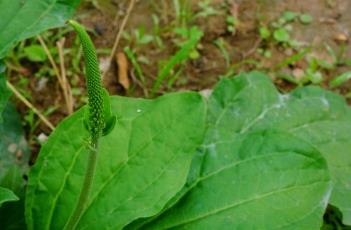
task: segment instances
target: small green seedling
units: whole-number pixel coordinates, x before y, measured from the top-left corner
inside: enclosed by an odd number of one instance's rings
[[[226,44],[224,39],[223,38],[219,38],[215,40],[214,43],[218,48],[221,52],[223,57],[224,57],[226,64],[227,68],[228,67],[230,66],[230,62],[231,62],[229,53],[226,48]]]
[[[199,1],[198,3],[198,7],[200,8],[199,12],[197,12],[194,16],[194,18],[204,18],[216,15],[220,15],[221,13],[212,6],[211,5],[211,0],[206,0],[202,1]]]
[[[179,33],[183,35],[188,37],[188,39],[184,41],[178,43],[180,49],[168,60],[163,64],[159,71],[158,76],[154,84],[151,92],[151,96],[155,96],[155,95],[159,90],[163,81],[167,78],[169,78],[171,73],[176,66],[183,63],[193,55],[193,58],[197,58],[199,56],[193,54],[197,46],[200,40],[204,33],[196,27],[192,27],[192,28],[188,30],[186,29],[178,30]],[[170,82],[174,82],[179,75],[179,71],[178,74],[175,74],[176,78],[172,78],[174,79]],[[167,85],[173,85],[171,83]]]
[[[149,34],[146,34],[145,32],[145,28],[141,26],[137,29],[134,29],[131,34],[126,32],[123,32],[123,36],[128,42],[132,44],[133,50],[136,51],[140,50],[143,46],[147,45],[154,41],[154,36]]]
[[[238,25],[238,21],[234,16],[230,15],[229,14],[226,18],[227,27],[227,31],[233,34],[237,33],[236,32],[236,28]]]
[[[269,29],[267,28],[269,27],[263,26],[259,28],[259,32],[260,36],[263,40],[267,40],[271,37],[271,33]]]
[[[313,17],[311,15],[307,14],[300,14],[299,17],[300,22],[304,24],[309,24],[313,21]]]
[[[341,74],[334,79],[330,82],[330,86],[333,88],[340,86],[345,83],[350,79],[351,79],[351,71],[346,71],[348,72],[345,72]]]
[[[42,46],[34,44],[33,45],[27,46],[24,48],[24,52],[26,56],[30,61],[35,62],[45,62],[43,61],[47,60],[47,56]]]

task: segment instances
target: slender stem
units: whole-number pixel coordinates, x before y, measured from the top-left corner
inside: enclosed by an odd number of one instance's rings
[[[66,230],[74,230],[79,222],[87,203],[91,190],[93,184],[94,176],[96,168],[98,153],[98,139],[97,139],[91,143],[89,147],[90,149],[88,163],[82,188],[80,193],[78,202],[75,209],[73,213],[66,224],[67,225],[63,228]]]

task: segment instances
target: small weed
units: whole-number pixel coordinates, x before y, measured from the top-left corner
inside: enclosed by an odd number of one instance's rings
[[[152,35],[148,34],[145,33],[145,27],[142,26],[132,31],[132,34],[126,33],[128,32],[123,32],[123,37],[130,43],[133,48],[133,49],[135,52],[140,50],[142,46],[149,44],[154,41],[154,37]]]
[[[346,71],[348,72],[345,72],[338,76],[330,82],[330,87],[334,88],[340,86],[345,83],[350,79],[351,79],[351,71]]]
[[[271,40],[276,43],[284,47],[285,48],[290,47],[298,49],[302,43],[297,41],[292,38],[291,33],[293,31],[293,27],[291,23],[295,22],[298,18],[302,24],[307,24],[311,23],[313,19],[310,15],[306,14],[302,14],[295,12],[289,11],[285,11],[278,19],[272,22],[269,26],[265,25],[261,25],[259,28],[259,34],[262,40],[268,42]]]
[[[200,10],[194,15],[194,18],[201,18],[199,17],[205,18],[211,16],[218,15],[222,14],[212,6],[211,5],[211,0],[205,0],[203,1],[198,2],[198,6]]]
[[[175,23],[176,27],[187,27],[190,23],[190,22],[193,18],[194,15],[193,14],[192,8],[191,1],[185,0],[172,0],[173,5],[175,12]]]
[[[203,32],[196,27],[193,27],[189,30],[178,30],[178,33],[189,38],[185,41],[179,42],[177,43],[180,48],[172,57],[163,64],[159,71],[159,73],[155,83],[154,84],[152,89],[151,96],[154,96],[159,90],[163,81],[170,76],[173,70],[176,66],[185,62],[189,57],[190,59],[191,53],[195,51],[198,43],[203,35]],[[170,87],[177,78],[180,73],[176,71],[177,74],[174,75],[177,77],[172,79],[168,84]]]
[[[227,31],[233,34],[237,33],[236,32],[236,27],[238,26],[239,22],[234,16],[230,15],[229,14],[226,18],[227,27]]]
[[[230,66],[230,57],[228,51],[227,51],[225,42],[223,38],[219,38],[215,40],[214,43],[219,49],[221,52],[225,60],[227,68],[228,67]]]

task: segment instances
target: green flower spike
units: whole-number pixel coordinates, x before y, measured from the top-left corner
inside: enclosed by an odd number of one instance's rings
[[[89,36],[82,25],[81,25],[75,21],[70,20],[69,23],[77,33],[81,41],[83,49],[83,54],[85,61],[85,68],[88,96],[88,108],[85,110],[84,125],[90,134],[90,140],[88,145],[89,153],[88,166],[87,164],[86,172],[83,184],[75,210],[74,210],[64,228],[66,230],[74,230],[80,219],[90,194],[96,168],[98,153],[98,143],[100,137],[106,135],[112,131],[116,122],[116,116],[112,115],[109,95],[107,91],[103,88],[95,48]]]
[[[101,77],[96,53],[95,48],[89,36],[85,30],[83,26],[76,22],[77,21],[70,20],[69,23],[75,30],[80,38],[83,49],[83,53],[85,61],[85,67],[89,105],[84,122],[85,126],[89,131],[91,135],[92,140],[108,134],[112,130],[114,126],[116,121],[116,117],[112,115],[111,110],[110,100],[108,92],[103,87],[101,81]]]

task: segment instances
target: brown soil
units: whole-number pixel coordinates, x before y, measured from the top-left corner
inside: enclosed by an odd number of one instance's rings
[[[266,44],[261,41],[258,31],[259,25],[267,25],[278,18],[286,10],[310,14],[313,18],[313,22],[307,26],[297,22],[292,23],[293,30],[291,35],[295,39],[312,46],[311,54],[328,61],[331,57],[323,48],[326,43],[337,52],[341,49],[340,36],[344,36],[348,41],[351,25],[351,1],[339,0],[233,0],[213,0],[211,5],[221,14],[188,21],[189,25],[197,25],[204,33],[199,50],[200,56],[197,60],[188,61],[182,74],[171,88],[163,86],[159,94],[166,92],[184,90],[201,90],[211,88],[231,68],[234,74],[243,71],[258,69],[268,72],[282,91],[289,91],[297,86],[277,77],[275,66],[296,52],[290,48],[284,48],[272,43]],[[147,80],[146,87],[151,88],[157,76],[159,61],[166,59],[176,52],[177,48],[174,43],[174,35],[170,30],[175,27],[175,14],[172,1],[150,0],[137,1],[126,27],[125,31],[130,33],[141,26],[145,28],[146,33],[151,33],[154,26],[151,15],[155,13],[159,18],[162,31],[161,37],[164,41],[165,49],[160,49],[153,44],[140,47],[137,54],[145,57],[150,64],[141,64]],[[89,3],[83,4],[76,15],[78,20],[97,34],[93,38],[95,45],[99,48],[111,48],[120,25],[126,13],[129,1],[105,0],[100,0],[98,8]],[[39,80],[31,75],[41,67],[27,63],[24,68],[31,81],[27,89],[31,96],[33,104],[42,111],[54,104],[59,108],[48,117],[56,126],[66,115],[62,94],[56,79],[49,79],[46,88],[39,92],[34,90]],[[136,97],[145,97],[143,89],[130,77],[132,89],[126,92],[118,82],[117,65],[114,61],[104,81],[111,94],[126,95]],[[328,81],[343,72],[350,70],[350,66],[341,65],[331,70],[323,70],[323,75],[326,80],[320,85],[328,89]],[[215,45],[214,40],[222,38],[230,58],[230,66],[227,66],[223,55]],[[235,33],[227,32],[226,15],[231,15],[237,18],[239,22]],[[301,60],[284,67],[281,71],[291,73],[295,68],[303,69],[307,67],[307,60]],[[268,46],[272,53],[272,57],[268,59],[257,53],[257,48]],[[333,90],[344,94],[349,93],[351,82]],[[134,46],[130,42],[122,38],[118,47],[118,52],[122,52],[125,46]],[[345,40],[345,47],[344,58],[351,59],[351,49]],[[45,125],[40,125],[35,132],[49,134],[50,130]],[[192,0],[192,8],[195,13],[199,11],[198,0]],[[74,34],[70,33],[67,39],[66,48],[71,45]],[[24,114],[28,109],[18,102],[19,111]],[[83,76],[80,76],[79,86],[84,90]],[[258,64],[246,63],[245,60],[255,60]],[[17,84],[19,80],[12,76],[11,81]],[[107,56],[99,55],[100,60],[106,60]],[[38,145],[33,142],[33,149],[38,150]],[[134,72],[129,64],[129,73]],[[75,110],[83,104],[77,103]]]

